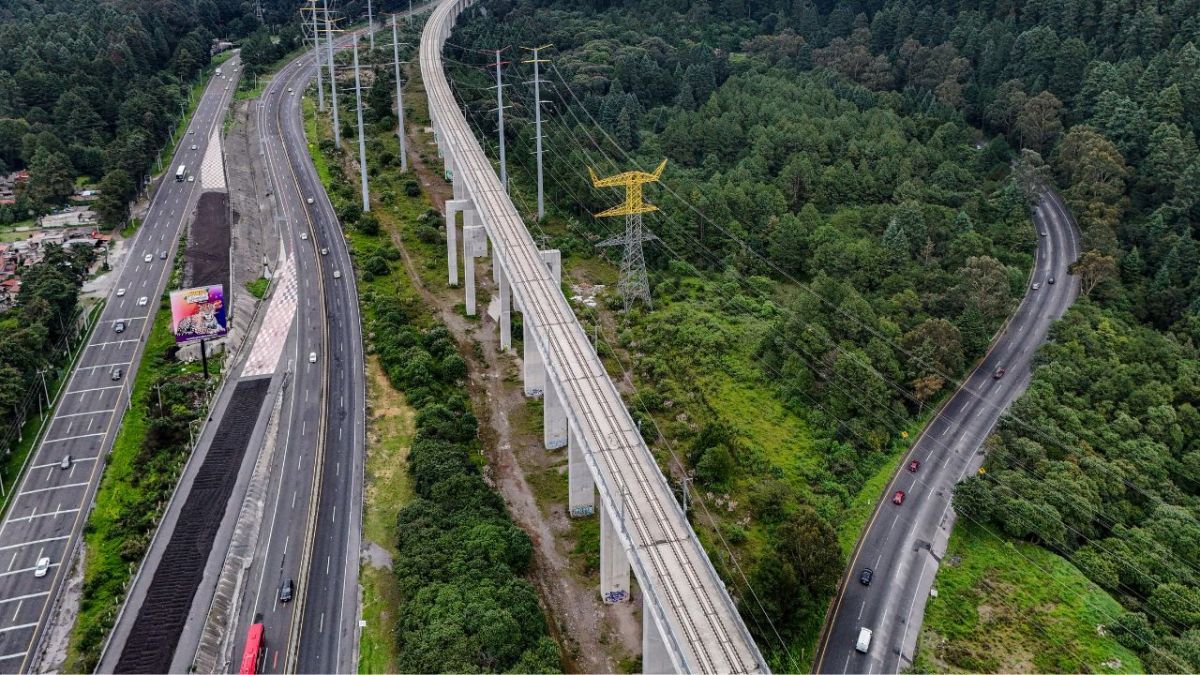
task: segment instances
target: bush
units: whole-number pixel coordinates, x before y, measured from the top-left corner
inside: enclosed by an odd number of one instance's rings
[[[404,186],[405,194],[409,197],[418,197],[421,193],[421,189],[419,183],[415,180],[410,179],[410,180],[405,181]]]

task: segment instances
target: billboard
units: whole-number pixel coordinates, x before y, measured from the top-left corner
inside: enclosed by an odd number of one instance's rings
[[[178,290],[171,293],[170,298],[172,317],[172,328],[177,344],[221,337],[227,334],[226,312],[222,284]]]

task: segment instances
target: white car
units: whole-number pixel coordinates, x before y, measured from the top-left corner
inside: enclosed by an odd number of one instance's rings
[[[340,279],[342,275],[341,274],[340,270],[334,270],[333,275],[334,279]]]
[[[50,557],[42,557],[37,562],[34,572],[34,576],[37,578],[41,578],[47,575],[50,565]]]
[[[1040,289],[1041,285],[1039,282],[1033,282],[1031,286],[1032,290],[1036,290]]]
[[[293,92],[293,88],[289,87],[290,88],[287,88],[288,93],[292,93]]]
[[[193,175],[189,175],[187,179],[189,183],[195,181],[195,176]]]
[[[153,254],[147,253],[144,257],[144,262],[148,263],[152,262],[153,258]]]
[[[126,289],[124,288],[119,288],[117,291],[116,296],[119,297],[123,297],[126,293]]]
[[[305,232],[301,232],[300,235],[300,239],[305,241],[309,238],[307,233]]]
[[[314,198],[310,196],[306,200],[307,204],[311,204],[310,205],[314,203]]]
[[[328,253],[328,249],[326,248],[321,248],[320,252],[321,252],[322,255],[327,255]]]
[[[189,135],[193,135],[195,134],[195,130],[193,129],[194,130],[189,130]]]
[[[146,296],[142,296],[138,299],[137,304],[139,306],[144,306],[146,305],[148,301],[148,297]]]
[[[314,352],[310,352],[309,357],[308,356],[309,363],[316,363],[317,359],[317,355],[315,351]]]
[[[193,151],[197,150],[198,148],[198,146],[194,144],[192,144],[190,149]]]

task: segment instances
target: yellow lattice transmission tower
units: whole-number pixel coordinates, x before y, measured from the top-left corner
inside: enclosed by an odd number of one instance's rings
[[[653,172],[629,171],[600,179],[589,166],[589,172],[594,187],[625,187],[625,200],[622,204],[595,214],[596,217],[608,217],[625,216],[626,226],[624,234],[609,238],[596,245],[602,247],[624,245],[618,289],[624,304],[624,310],[628,312],[634,300],[639,298],[652,307],[642,243],[658,238],[643,229],[642,214],[659,210],[656,206],[643,201],[643,184],[658,182],[667,163],[665,159]]]

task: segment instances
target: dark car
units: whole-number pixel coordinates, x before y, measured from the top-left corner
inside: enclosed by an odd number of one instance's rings
[[[906,493],[902,490],[895,493],[892,500],[894,504],[899,505],[903,503]]]
[[[115,333],[123,333],[125,329],[125,323],[122,321],[118,321],[114,324],[113,329]]]
[[[920,466],[920,461],[915,459],[910,462],[908,466],[908,470],[913,473],[917,472],[917,471]]]
[[[1047,283],[1052,285],[1055,284],[1055,279],[1054,277],[1050,277],[1047,279]]]
[[[294,584],[293,580],[289,579],[279,588],[279,602],[289,602],[292,600],[294,592]]]
[[[1001,379],[1005,375],[1006,371],[1005,367],[1001,367],[996,369],[996,370],[993,374],[993,379]]]
[[[865,586],[869,586],[871,582],[873,575],[873,571],[869,568],[865,568],[860,572],[859,579],[860,583]]]

